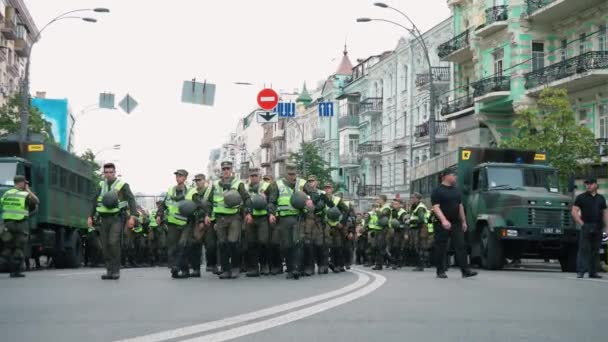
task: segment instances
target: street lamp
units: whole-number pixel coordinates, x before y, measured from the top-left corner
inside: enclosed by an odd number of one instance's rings
[[[119,150],[121,149],[121,145],[120,144],[116,144],[111,146],[105,147],[103,148],[94,153],[93,154],[95,159],[101,152],[102,152],[110,150]]]
[[[50,25],[60,20],[69,19],[77,19],[92,23],[98,22],[95,18],[67,15],[72,13],[89,11],[101,13],[106,13],[111,12],[106,8],[94,8],[92,9],[81,9],[69,11],[59,15],[51,20],[40,29],[28,48],[26,56],[27,60],[25,68],[24,76],[21,83],[21,104],[20,117],[21,121],[20,130],[20,141],[23,145],[27,139],[28,134],[30,102],[29,93],[29,79],[30,75],[31,53],[34,46],[40,37],[41,33]]]
[[[428,49],[420,31],[413,21],[403,12],[382,2],[375,2],[374,6],[382,8],[387,8],[395,11],[401,15],[412,25],[411,29],[403,25],[393,21],[384,19],[359,18],[355,21],[360,22],[368,22],[375,21],[386,22],[395,25],[404,29],[408,32],[413,35],[416,40],[421,44],[424,53],[428,68],[429,86],[430,109],[429,118],[429,151],[432,159],[435,155],[436,143],[435,130],[436,132],[435,121],[435,102],[436,104],[432,66]]]

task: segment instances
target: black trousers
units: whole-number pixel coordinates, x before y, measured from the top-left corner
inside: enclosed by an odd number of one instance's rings
[[[579,240],[577,260],[577,272],[582,273],[588,272],[592,275],[597,273],[597,266],[599,263],[599,251],[601,246],[602,232],[598,224],[584,224],[581,228],[579,236]]]
[[[456,223],[452,223],[451,230],[445,230],[439,223],[435,229],[435,240],[434,244],[435,254],[435,262],[437,266],[437,274],[444,273],[447,271],[447,265],[448,243],[451,238],[452,246],[455,251],[456,259],[457,263],[460,268],[462,273],[467,273],[469,269],[467,261],[465,238],[460,222]]]

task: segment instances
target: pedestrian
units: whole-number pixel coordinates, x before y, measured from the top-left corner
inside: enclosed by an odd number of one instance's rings
[[[599,264],[599,251],[601,247],[602,235],[602,231],[608,233],[608,212],[605,198],[600,194],[598,194],[598,184],[595,178],[590,177],[585,180],[586,191],[576,197],[572,210],[572,216],[575,222],[580,226],[577,262],[577,278],[583,278],[585,273],[589,273],[589,278],[593,278],[597,279],[602,278],[597,272],[597,267]]]
[[[112,163],[106,163],[103,167],[103,171],[105,179],[98,184],[100,188],[95,198],[91,214],[88,219],[88,226],[93,228],[93,217],[97,214],[100,220],[99,228],[105,263],[107,273],[100,277],[104,280],[116,280],[120,278],[121,251],[121,239],[124,233],[125,221],[127,229],[131,229],[134,227],[139,215],[135,199],[128,183],[122,180],[117,179],[116,174],[116,166]]]
[[[438,187],[434,189],[431,195],[431,202],[433,206],[433,211],[439,220],[440,223],[435,231],[435,245],[437,269],[437,278],[446,278],[448,242],[450,238],[456,255],[456,260],[461,270],[462,278],[476,276],[477,272],[471,271],[468,265],[467,260],[465,240],[465,234],[468,228],[462,202],[462,196],[459,189],[455,186],[457,178],[455,169],[446,169],[442,174],[441,182]]]
[[[205,228],[204,221],[205,212],[207,208],[205,201],[205,194],[207,191],[207,187],[205,182],[206,178],[204,174],[200,173],[194,176],[194,187],[191,188],[186,196],[186,200],[191,200],[195,202],[197,206],[194,216],[191,218],[193,226],[191,230],[190,244],[188,245],[187,257],[189,264],[192,269],[191,277],[201,278],[201,273],[202,251],[203,247],[204,235],[207,233]]]
[[[35,209],[40,202],[38,198],[29,187],[29,183],[24,176],[18,175],[13,178],[14,187],[6,191],[0,199],[0,205],[2,208],[2,217],[6,230],[0,236],[3,243],[3,248],[1,256],[8,265],[11,278],[20,278],[25,276],[22,272],[22,266],[24,261],[29,232],[29,219],[30,211]]]
[[[432,231],[432,224],[430,220],[431,213],[423,202],[421,201],[422,196],[419,192],[414,192],[411,197],[411,203],[410,210],[411,214],[409,220],[409,225],[410,231],[409,235],[413,242],[416,264],[414,271],[423,271],[428,259],[428,242],[429,232]]]
[[[179,169],[174,172],[176,179],[176,185],[169,188],[157,214],[157,223],[160,224],[164,216],[168,229],[167,241],[168,247],[168,260],[172,278],[177,279],[184,279],[190,276],[187,258],[187,250],[191,232],[191,228],[188,222],[188,218],[181,215],[179,212],[178,202],[185,200],[188,190],[186,183],[188,172],[183,169]]]
[[[241,239],[241,234],[243,223],[243,215],[245,218],[245,223],[249,224],[253,222],[253,218],[251,214],[251,203],[250,196],[245,187],[244,183],[237,178],[232,173],[232,169],[233,165],[231,161],[223,161],[221,164],[222,175],[221,179],[217,180],[209,188],[205,196],[211,200],[212,206],[211,210],[205,217],[204,221],[207,226],[211,226],[211,217],[214,215],[216,219],[215,228],[217,235],[219,246],[220,261],[222,272],[219,277],[221,279],[238,278],[240,274],[241,259],[239,253],[240,251],[239,246]]]

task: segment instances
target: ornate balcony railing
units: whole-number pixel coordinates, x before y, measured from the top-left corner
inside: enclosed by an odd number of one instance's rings
[[[358,185],[357,195],[362,196],[378,196],[383,193],[382,192],[382,185],[360,185],[359,187]]]
[[[592,70],[608,69],[608,51],[592,51],[565,60],[543,68],[525,74],[525,88],[529,89],[577,74]]]
[[[339,130],[340,129],[344,129],[342,128],[351,127],[358,128],[359,122],[359,116],[357,115],[345,115],[347,116],[340,117],[338,121]]]
[[[353,166],[358,165],[358,159],[356,154],[346,153],[348,154],[340,154],[339,157],[340,164],[342,167],[347,166]]]
[[[312,135],[313,136],[313,140],[321,140],[325,139],[325,132],[324,130],[320,128],[315,128]]]
[[[473,83],[471,85],[474,89],[474,97],[479,97],[487,94],[492,92],[505,91],[510,91],[510,76],[496,76],[494,77],[489,77]]]
[[[450,67],[432,67],[433,79],[434,82],[450,82]],[[417,74],[415,83],[417,87],[422,87],[429,83],[429,77],[428,73],[424,73],[420,74]]]
[[[527,12],[528,16],[529,15],[555,1],[556,0],[526,0]]]
[[[474,107],[474,97],[471,95],[467,95],[459,98],[457,98],[442,104],[441,111],[441,116],[446,115],[458,112],[467,108]]]
[[[502,6],[497,6],[485,9],[485,26],[489,26],[493,23],[501,21],[506,21],[508,18],[508,9],[506,5],[500,5]]]
[[[438,55],[440,58],[444,58],[452,53],[461,49],[469,46],[469,30],[466,30],[448,41],[440,45],[437,50]]]
[[[596,139],[596,144],[599,156],[604,157],[604,156],[608,156],[608,138],[600,138]]]
[[[367,141],[369,142],[359,144],[358,151],[360,155],[368,154],[373,153],[380,153],[382,149],[382,141]]]
[[[429,127],[430,129],[429,121],[427,121],[422,124],[415,126],[415,135],[417,138],[421,138],[429,136],[430,132]],[[448,128],[447,121],[435,121],[435,135],[446,136],[448,135]]]
[[[360,102],[360,113],[371,112],[381,112],[383,108],[383,101],[382,97],[370,97],[372,98],[367,98]]]

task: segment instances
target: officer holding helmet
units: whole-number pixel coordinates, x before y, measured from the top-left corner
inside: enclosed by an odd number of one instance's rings
[[[269,193],[270,182],[260,182],[259,169],[253,168],[249,170],[249,181],[246,185],[246,189],[250,193],[253,211],[252,211],[253,221],[245,226],[245,238],[248,252],[247,259],[247,277],[257,277],[261,274],[266,275],[270,274],[269,263],[270,256],[269,251],[270,229],[268,220],[269,206],[274,213],[273,204],[269,204],[267,200]]]

